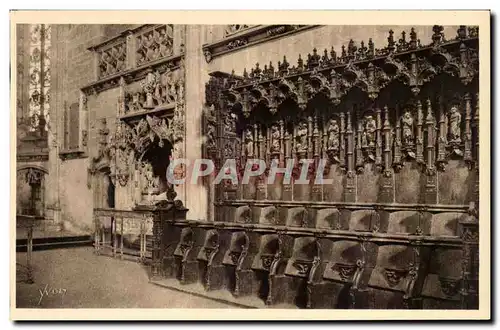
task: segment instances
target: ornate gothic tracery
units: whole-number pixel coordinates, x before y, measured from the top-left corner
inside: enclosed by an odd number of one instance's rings
[[[461,26],[453,40],[445,40],[440,26],[434,26],[431,44],[422,45],[414,29],[409,34],[409,41],[404,31],[398,41],[390,30],[387,47],[377,49],[371,40],[358,44],[352,40],[337,53],[335,49],[325,50],[321,53],[315,49],[304,60],[300,55],[296,65],[291,65],[285,56],[275,67],[272,62],[262,68],[258,63],[250,71],[244,70],[242,76],[230,75],[225,76],[222,89],[213,82],[208,88],[222,90],[228,112],[225,116],[237,116],[238,122],[252,122],[256,129],[245,130],[240,127],[235,132],[242,143],[248,145],[247,151],[243,150],[242,156],[255,154],[262,147],[262,155],[281,154],[281,160],[292,157],[317,157],[327,154],[332,161],[347,165],[348,173],[355,170],[363,171],[365,163],[372,162],[389,174],[392,168],[399,170],[406,160],[414,160],[425,165],[432,172],[433,168],[442,169],[448,158],[463,157],[467,162],[472,163],[472,146],[470,142],[473,101],[472,95],[476,93],[478,86],[478,28]],[[451,94],[442,88],[443,84],[461,82],[457,91]],[[266,109],[276,124],[263,124],[262,109]],[[299,114],[290,116],[290,110],[296,106]],[[283,133],[277,134],[279,125],[285,126]],[[402,97],[391,97],[389,93],[399,93]],[[320,109],[320,104],[329,104],[327,109]],[[290,125],[296,126],[293,132],[286,128]],[[209,104],[218,104],[215,100],[209,100]],[[233,130],[225,126],[226,131]]]
[[[49,117],[50,83],[50,58],[51,36],[51,29],[50,25],[44,24],[32,24],[30,27],[30,46],[29,69],[29,108],[30,130],[33,131],[39,130],[44,131],[48,130]]]

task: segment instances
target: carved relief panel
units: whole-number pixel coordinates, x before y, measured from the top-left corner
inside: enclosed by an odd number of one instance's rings
[[[126,70],[127,60],[127,47],[125,40],[108,46],[97,52],[98,60],[98,78],[103,78],[107,76],[122,72],[122,71]]]
[[[159,70],[147,72],[144,77],[137,86],[133,87],[126,86],[126,80],[122,79],[121,90],[122,97],[119,104],[119,115],[122,116],[130,113],[154,109],[160,107],[166,107],[173,106],[184,99],[184,71],[177,69],[168,69],[160,74]]]
[[[136,44],[137,42],[136,59],[137,65],[141,65],[153,61],[173,55],[173,25],[165,25],[155,26],[146,30],[135,36]]]

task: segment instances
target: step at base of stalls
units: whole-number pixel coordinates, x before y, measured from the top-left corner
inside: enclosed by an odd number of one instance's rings
[[[178,291],[224,303],[237,307],[243,308],[264,309],[270,308],[275,309],[299,309],[297,306],[289,304],[266,305],[263,299],[253,296],[234,297],[229,291],[222,289],[220,290],[206,291],[203,285],[199,282],[190,284],[180,284],[178,280],[173,278],[171,279],[166,278],[164,279],[158,279],[150,280],[150,283],[169,289]]]
[[[86,246],[92,246],[93,242],[93,237],[86,235],[82,235],[80,236],[69,236],[49,237],[45,237],[33,238],[33,251],[46,250],[50,249],[65,248],[79,247]],[[16,239],[16,252],[27,252],[27,239],[22,238],[20,239]]]

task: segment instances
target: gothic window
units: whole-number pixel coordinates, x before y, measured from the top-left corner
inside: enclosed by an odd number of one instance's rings
[[[48,130],[49,114],[50,86],[50,60],[51,30],[50,25],[42,24],[35,24],[30,25],[29,72],[29,82],[28,86],[29,92],[29,106],[30,132],[38,131],[43,134]]]

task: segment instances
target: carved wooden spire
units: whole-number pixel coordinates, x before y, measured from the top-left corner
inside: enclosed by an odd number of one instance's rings
[[[469,93],[466,93],[465,98],[464,96],[465,102],[465,123],[464,146],[464,161],[468,164],[471,169],[473,164],[472,157],[472,142],[471,119],[471,98]]]
[[[396,49],[395,44],[396,44],[394,38],[394,32],[391,28],[391,30],[389,30],[389,35],[387,39],[388,43],[387,50],[391,53]]]
[[[434,116],[432,110],[432,104],[430,99],[427,99],[427,116],[426,120],[427,136],[427,144],[426,148],[427,152],[426,154],[427,158],[427,162],[426,162],[428,170],[432,173],[435,167],[434,164],[434,160],[435,154],[434,150],[435,136],[435,125]]]

